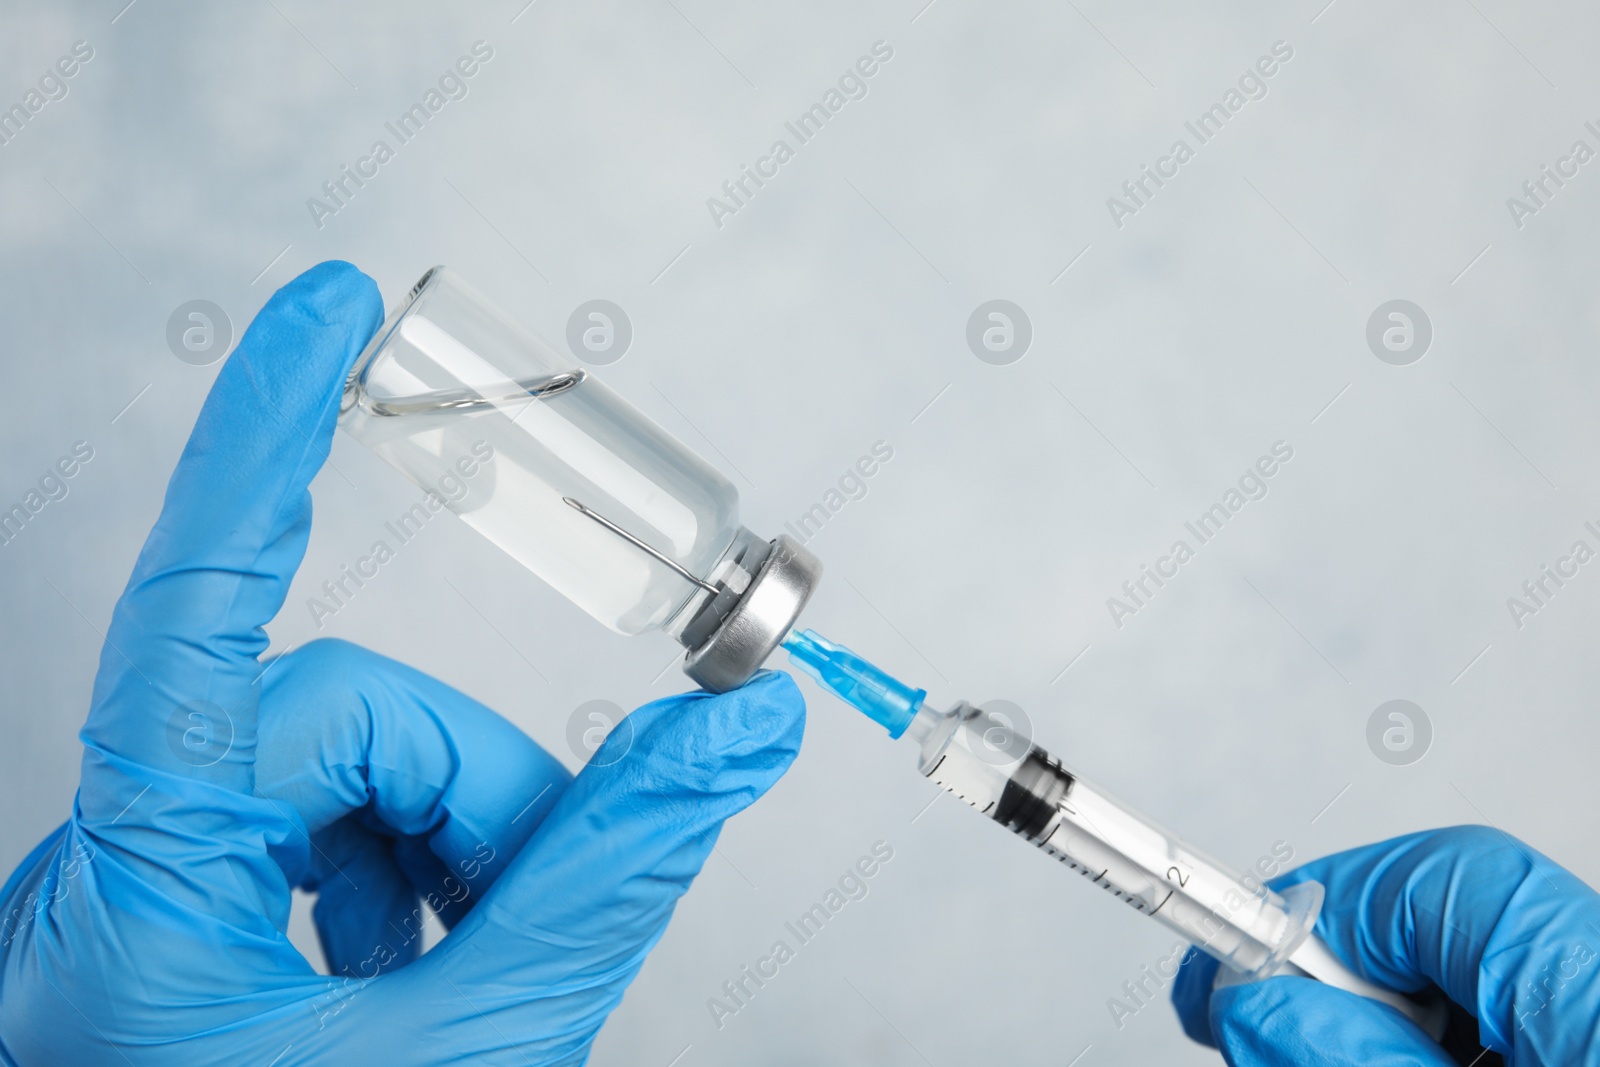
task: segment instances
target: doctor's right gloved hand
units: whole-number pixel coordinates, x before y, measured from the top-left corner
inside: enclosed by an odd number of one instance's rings
[[[1515,1067],[1600,1065],[1600,895],[1574,875],[1505,833],[1488,827],[1468,826],[1414,834],[1319,859],[1273,882],[1275,888],[1314,878],[1328,891],[1315,931],[1354,972],[1380,985],[1409,993],[1435,986],[1478,1020],[1479,1041]],[[1180,972],[1171,996],[1186,1032],[1197,1041],[1218,1047],[1234,1067],[1445,1065],[1455,1063],[1424,1032],[1393,1008],[1305,977],[1280,977],[1212,990],[1217,962],[1195,952]]]
[[[218,375],[168,488],[164,507],[110,620],[85,728],[81,783],[70,819],[30,854],[0,893],[0,1063],[7,1067],[370,1064],[486,1064],[534,1067],[581,1062],[712,849],[723,821],[761,796],[796,757],[803,727],[803,700],[787,676],[768,672],[733,693],[672,696],[635,711],[576,778],[518,729],[476,701],[408,667],[344,642],[319,641],[264,665],[265,625],[281,607],[310,535],[310,482],[328,453],[346,373],[382,318],[376,286],[347,263],[316,266],[272,296]],[[285,936],[294,886],[318,890],[315,920],[333,975],[318,975]],[[430,953],[419,954],[425,900],[452,929]]]

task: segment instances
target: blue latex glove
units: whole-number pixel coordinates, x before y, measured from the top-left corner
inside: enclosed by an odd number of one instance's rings
[[[163,510],[111,620],[85,729],[81,784],[71,818],[32,853],[0,893],[0,1059],[7,1064],[335,1064],[580,1063],[713,846],[721,823],[762,795],[797,755],[804,704],[787,676],[767,673],[733,694],[670,697],[634,712],[631,750],[621,758],[609,747],[575,779],[526,736],[477,702],[409,668],[342,642],[315,642],[263,669],[264,624],[278,612],[306,547],[312,509],[308,485],[328,452],[345,374],[382,318],[377,287],[349,264],[324,263],[271,298],[219,375],[169,487]],[[335,977],[317,975],[285,937],[293,886],[319,890],[315,919]],[[454,930],[420,959],[421,898],[431,901]]]
[[[1315,928],[1337,956],[1357,973],[1383,986],[1412,994],[1434,985],[1477,1018],[1481,1043],[1516,1066],[1600,1064],[1600,895],[1558,865],[1499,830],[1468,826],[1415,834],[1319,859],[1275,881],[1277,887],[1315,878],[1327,888],[1327,900]],[[1191,1039],[1219,1047],[1228,1063],[1240,1067],[1292,1065],[1445,1065],[1455,1062],[1397,1010],[1309,979],[1288,976],[1211,991],[1217,963],[1192,953],[1174,984],[1172,1000]]]

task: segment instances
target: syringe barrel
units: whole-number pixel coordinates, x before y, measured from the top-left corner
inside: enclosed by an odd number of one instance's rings
[[[965,703],[950,712],[923,740],[921,772],[986,815],[1004,825],[1130,905],[1161,922],[1226,965],[1252,980],[1273,974],[1310,933],[1321,898],[1318,887],[1286,896],[1211,859],[1063,766],[1060,762],[1012,731],[1011,725]]]

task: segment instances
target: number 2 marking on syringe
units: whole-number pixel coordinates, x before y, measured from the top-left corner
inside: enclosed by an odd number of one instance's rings
[[[1185,887],[1190,876],[1176,866],[1168,867],[1166,875],[1169,881],[1176,881],[1179,887]],[[1161,909],[1175,894],[1176,890],[1173,890],[1149,913],[1153,915]]]

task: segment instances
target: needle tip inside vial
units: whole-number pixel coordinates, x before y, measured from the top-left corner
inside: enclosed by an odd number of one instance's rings
[[[836,645],[810,629],[791,632],[783,643],[792,661],[842,700],[861,711],[887,729],[892,738],[900,737],[917,713],[927,692],[908,686],[842,646]]]
[[[717,586],[698,577],[675,560],[655,549],[639,538],[574,498],[563,495],[563,502],[600,525],[659,561],[681,577],[709,593],[714,597],[719,593]]]

